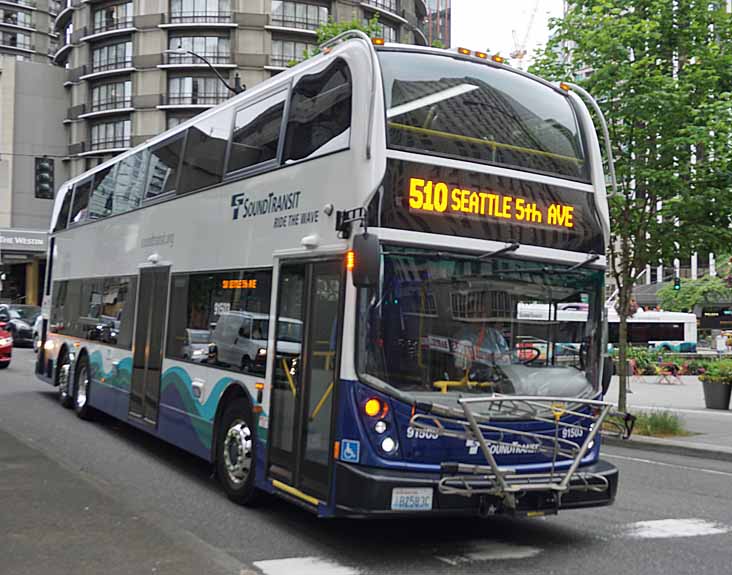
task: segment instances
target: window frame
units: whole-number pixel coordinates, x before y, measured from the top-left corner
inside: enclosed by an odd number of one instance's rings
[[[284,148],[284,143],[292,93],[293,82],[290,78],[286,84],[272,87],[255,99],[233,108],[228,141],[224,161],[224,174],[221,183],[227,183],[233,180],[269,171],[282,165],[281,160]],[[236,116],[242,111],[257,105],[266,100],[282,94],[286,94],[276,153],[275,158],[233,171],[227,172],[233,144],[234,131],[236,126]]]
[[[185,153],[188,136],[188,128],[186,128],[153,145],[148,147],[150,156],[146,165],[145,178],[145,194],[141,203],[141,207],[157,203],[163,199],[174,198],[178,196],[177,192],[179,185],[183,160]],[[175,181],[175,185],[173,189],[152,197],[148,197],[149,187],[149,178],[152,165],[151,159],[154,151],[164,147],[178,139],[182,140],[180,156],[176,168]]]

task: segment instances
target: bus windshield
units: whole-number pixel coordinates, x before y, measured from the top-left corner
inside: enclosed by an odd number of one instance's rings
[[[588,397],[598,388],[597,373],[602,335],[601,329],[603,274],[601,270],[580,268],[568,271],[569,266],[539,263],[499,257],[481,260],[471,256],[385,246],[382,289],[361,290],[359,305],[359,372],[371,375],[399,390],[419,396],[427,394],[455,398],[465,395],[496,393],[541,396]],[[587,319],[581,322],[565,321],[566,310],[581,310]]]
[[[570,100],[547,85],[512,71],[452,57],[410,52],[380,51],[379,56],[383,77],[387,115],[389,147],[529,170],[585,181],[590,181],[578,124]]]

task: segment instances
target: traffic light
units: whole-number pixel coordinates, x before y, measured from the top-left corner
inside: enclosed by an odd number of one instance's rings
[[[35,197],[42,199],[53,199],[54,195],[54,158],[44,157],[35,157]]]
[[[674,284],[673,288],[676,292],[677,291],[681,289],[681,284],[680,279],[679,277],[675,277],[674,280]]]

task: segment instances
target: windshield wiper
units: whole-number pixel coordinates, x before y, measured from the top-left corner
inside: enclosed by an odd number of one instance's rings
[[[590,251],[590,256],[585,260],[563,271],[566,272],[571,272],[584,267],[598,260],[601,256]]]
[[[512,241],[504,247],[500,249],[496,250],[492,252],[488,252],[477,257],[476,260],[483,260],[498,256],[507,253],[516,251],[520,247],[520,243],[516,241]]]

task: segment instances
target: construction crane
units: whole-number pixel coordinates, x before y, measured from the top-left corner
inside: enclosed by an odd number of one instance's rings
[[[512,59],[517,67],[523,68],[523,61],[527,54],[527,43],[539,5],[539,0],[535,0],[525,32],[523,39],[519,40],[518,32],[514,29],[512,31],[514,45],[514,49],[510,54],[511,59]]]

